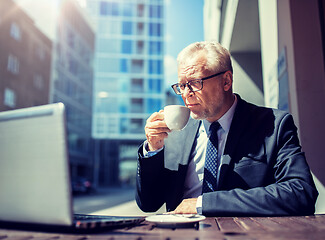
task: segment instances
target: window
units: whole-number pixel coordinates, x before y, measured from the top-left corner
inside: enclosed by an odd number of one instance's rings
[[[135,46],[137,46],[136,53],[139,54],[143,54],[144,52],[144,42],[142,41],[137,41],[137,45]]]
[[[98,59],[97,71],[98,70],[100,72],[119,72],[119,59],[111,58],[104,58],[102,57]]]
[[[128,64],[127,59],[120,59],[120,71],[124,73],[127,73],[128,71]]]
[[[151,74],[162,74],[163,71],[162,66],[162,61],[160,60],[149,60],[149,64],[148,73]]]
[[[159,111],[162,107],[162,100],[160,99],[156,99],[155,106],[157,110],[155,111]]]
[[[162,18],[163,16],[163,7],[161,6],[157,6],[157,16],[158,18]]]
[[[157,68],[157,72],[158,74],[162,74],[163,72],[163,64],[161,60],[157,60],[156,63]]]
[[[73,34],[72,30],[68,30],[67,36],[67,40],[68,46],[72,49],[76,48],[75,47],[76,42],[74,32]]]
[[[130,84],[129,82],[129,78],[127,77],[120,77],[119,80],[119,92],[122,93],[128,93],[129,91]],[[120,98],[120,101],[124,102],[123,103],[123,105],[127,106],[128,103],[126,102],[126,98]]]
[[[122,53],[131,54],[132,52],[132,41],[130,40],[122,40]]]
[[[97,47],[99,52],[106,53],[119,53],[120,45],[120,40],[114,39],[112,39],[98,38],[97,43]]]
[[[138,22],[137,25],[137,35],[143,35],[144,33],[144,23],[140,22]]]
[[[123,15],[126,16],[133,16],[133,4],[129,3],[125,3],[123,7]]]
[[[161,42],[154,41],[150,41],[149,44],[149,54],[152,55],[160,55],[161,53]]]
[[[70,54],[68,56],[68,68],[69,72],[75,75],[79,74],[78,73],[78,66],[79,68],[78,64],[77,59]]]
[[[119,82],[119,78],[114,78],[98,77],[95,82],[94,84],[94,88],[96,92],[117,92],[119,91],[118,86]]]
[[[121,118],[120,121],[120,133],[127,133],[128,125],[129,125],[128,123],[128,119],[126,118]]]
[[[149,17],[152,18],[162,18],[162,8],[161,6],[151,5],[149,8]]]
[[[103,117],[99,116],[98,116],[96,117],[95,118],[94,124],[95,128],[95,132],[101,134],[99,133],[103,133],[105,132],[105,128],[106,124],[105,123],[105,119]]]
[[[8,71],[14,74],[18,74],[19,72],[19,62],[18,58],[14,56],[11,53],[8,58],[8,62],[7,69]]]
[[[144,15],[144,5],[142,4],[138,4],[137,7],[137,16],[139,17],[143,17]]]
[[[151,113],[156,112],[160,110],[162,106],[162,102],[161,99],[154,98],[151,98],[147,99],[147,113]]]
[[[150,18],[154,18],[156,14],[155,12],[156,6],[149,6],[149,16]]]
[[[108,4],[110,4],[111,11],[111,15],[114,16],[119,16],[119,4],[116,2],[112,2]]]
[[[133,73],[143,73],[144,66],[143,65],[143,60],[132,60],[131,71]]]
[[[77,93],[77,88],[78,88],[76,84],[72,81],[68,81],[66,86],[68,87],[64,90],[66,90],[66,95],[67,95],[72,98],[76,99]]]
[[[108,15],[109,10],[108,7],[108,2],[102,2],[104,1],[100,2],[100,15],[104,15],[102,16]]]
[[[130,122],[130,133],[142,133],[143,131],[143,120],[141,119],[131,119]]]
[[[115,97],[110,97],[110,95],[111,94],[107,93],[106,94],[107,97],[103,96],[104,95],[103,93],[105,92],[100,92],[96,95],[100,98],[97,99],[97,102],[100,103],[96,105],[96,112],[99,113],[114,113],[118,112],[118,99]]]
[[[35,47],[35,53],[37,57],[41,60],[44,60],[45,58],[45,51],[44,46],[40,45],[42,44],[37,44]]]
[[[16,95],[14,91],[8,88],[6,88],[4,94],[4,105],[14,108],[16,105]]]
[[[100,4],[100,15],[104,16],[109,15],[114,16],[118,16],[119,14],[119,6],[117,2],[109,2],[101,1]]]
[[[154,81],[156,80],[153,79],[149,79],[148,82],[148,90],[150,93],[153,92],[154,88]]]
[[[21,38],[21,32],[19,27],[16,23],[12,23],[10,29],[10,36],[14,38],[16,40],[20,40]]]
[[[139,78],[141,79],[132,79],[131,82],[131,91],[134,92],[138,92],[136,93],[143,92],[144,87],[143,86],[143,79]]]
[[[162,87],[161,89],[162,84],[162,80],[161,79],[157,79],[156,84],[156,89],[157,93],[161,93],[162,91]]]
[[[108,130],[107,128],[108,133],[113,133],[111,134],[118,133],[118,129],[119,123],[120,122],[118,118],[116,117],[111,117],[107,118],[107,119],[105,123],[109,126],[107,126]]]
[[[36,89],[37,88],[39,90],[43,90],[44,88],[44,81],[41,75],[39,74],[35,74],[34,76],[33,83]]]
[[[160,79],[149,79],[148,82],[148,91],[151,93],[161,93],[162,89],[162,80]]]
[[[152,36],[162,36],[161,29],[161,24],[157,23],[150,23],[149,26],[149,35]]]
[[[123,22],[122,29],[122,33],[125,35],[131,35],[132,33],[132,22]]]
[[[143,99],[131,99],[131,112],[134,113],[143,113]]]
[[[119,20],[118,21],[116,20],[104,18],[105,19],[102,19],[98,20],[98,29],[97,33],[99,37],[100,36],[108,34],[119,34],[120,32],[121,24]]]
[[[119,98],[119,113],[127,113],[128,111],[128,100],[125,98]]]

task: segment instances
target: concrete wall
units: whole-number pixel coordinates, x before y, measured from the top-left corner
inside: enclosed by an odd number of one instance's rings
[[[322,39],[318,4],[317,0],[306,1],[286,0],[278,1],[278,26],[279,38],[278,36],[279,51],[285,47],[287,54],[287,62],[289,89],[289,94],[290,110],[294,117],[299,130],[301,143],[305,152],[312,171],[321,182],[325,185],[325,153],[324,148],[325,124],[325,85],[324,62]]]
[[[239,94],[242,98],[246,100],[257,105],[264,106],[263,86],[262,81],[262,73],[260,53],[258,52],[238,52],[236,53],[232,53],[232,58],[234,74],[234,79],[233,88],[234,92]]]

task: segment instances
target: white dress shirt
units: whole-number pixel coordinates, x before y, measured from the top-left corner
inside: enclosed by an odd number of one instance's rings
[[[207,143],[209,136],[209,128],[211,123],[206,120],[203,120],[198,132],[197,137],[194,143],[192,152],[190,158],[190,160],[184,186],[185,186],[185,189],[183,198],[196,198],[201,195],[202,191],[203,180],[205,160]],[[221,166],[220,159],[223,154],[227,138],[233,117],[237,103],[237,97],[231,107],[218,121],[221,127],[217,132],[218,138],[218,154],[217,158],[219,162],[219,167]],[[219,168],[218,171],[219,174]]]

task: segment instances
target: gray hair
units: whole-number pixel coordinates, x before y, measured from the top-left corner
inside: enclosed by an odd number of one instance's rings
[[[206,53],[207,65],[206,67],[209,71],[217,73],[218,72],[230,70],[232,73],[233,71],[232,64],[230,55],[229,51],[225,48],[219,43],[215,41],[204,41],[200,42],[196,42],[191,44],[185,48],[178,54],[177,61],[178,65],[181,65],[186,62],[186,59],[194,57],[200,52],[204,51]]]

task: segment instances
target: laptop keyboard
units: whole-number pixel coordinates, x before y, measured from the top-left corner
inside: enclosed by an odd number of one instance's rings
[[[145,219],[142,217],[138,217],[116,216],[106,216],[98,215],[78,214],[74,214],[74,218],[75,226],[78,228],[84,228],[82,229],[90,228],[94,228],[92,229],[103,227],[107,227],[128,226],[136,224],[141,222]]]
[[[109,216],[94,215],[80,214],[74,214],[74,220],[80,221],[83,220],[101,220],[99,219],[108,220],[112,220],[121,219],[121,217]]]

